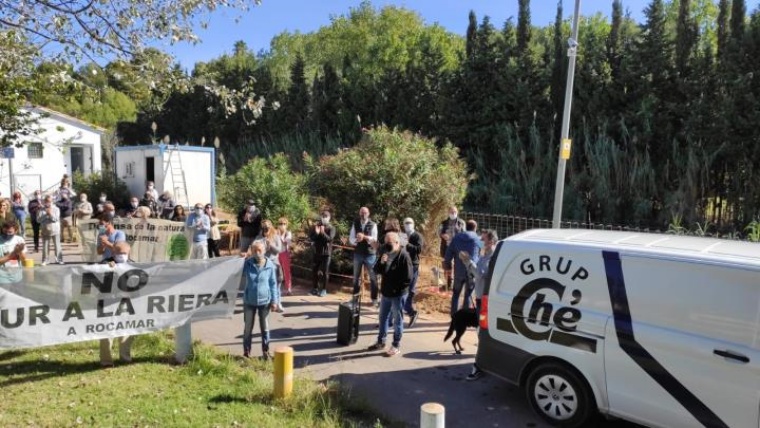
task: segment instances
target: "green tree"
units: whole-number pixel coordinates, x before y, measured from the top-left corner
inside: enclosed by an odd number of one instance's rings
[[[282,154],[277,154],[267,159],[257,157],[251,159],[233,175],[219,177],[217,181],[217,189],[220,205],[229,211],[236,212],[248,199],[255,198],[264,219],[274,220],[280,217],[287,217],[293,225],[301,224],[310,214],[306,177],[291,170],[287,157]]]
[[[445,144],[440,147],[434,141],[409,132],[404,132],[380,127],[367,132],[361,142],[352,148],[334,155],[311,161],[310,174],[310,186],[313,194],[323,196],[334,209],[335,217],[341,220],[350,220],[359,206],[368,206],[371,211],[384,218],[392,213],[397,217],[412,217],[427,236],[433,239],[437,223],[446,213],[447,207],[460,204],[464,196],[468,180],[466,165],[452,145]]]

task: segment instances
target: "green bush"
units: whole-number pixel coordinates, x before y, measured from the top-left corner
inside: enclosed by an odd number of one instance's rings
[[[433,238],[437,223],[444,217],[449,206],[462,204],[469,179],[465,163],[459,156],[457,149],[447,143],[439,148],[434,141],[415,134],[381,127],[369,131],[358,145],[332,156],[325,156],[316,161],[308,158],[310,187],[313,194],[323,197],[334,210],[334,217],[343,221],[354,219],[360,206],[367,206],[376,220],[392,216],[399,218],[412,217],[426,237]]]
[[[260,158],[253,158],[233,175],[220,177],[217,181],[217,191],[220,205],[231,212],[236,213],[240,210],[248,199],[255,199],[264,219],[270,219],[275,224],[279,217],[284,216],[288,218],[294,230],[310,215],[310,209],[305,176],[292,172],[287,157],[282,154],[278,154],[268,159]]]
[[[73,174],[72,186],[78,194],[86,193],[89,201],[93,203],[93,208],[98,203],[98,199],[101,193],[105,193],[110,201],[114,203],[117,208],[128,206],[130,197],[130,193],[126,184],[122,181],[110,174],[103,174],[100,172],[93,173],[85,177],[78,171]]]

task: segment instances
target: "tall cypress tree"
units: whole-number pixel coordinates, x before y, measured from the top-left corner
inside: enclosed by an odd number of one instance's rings
[[[562,30],[563,18],[563,13],[562,0],[557,1],[557,11],[554,24],[553,45],[553,56],[551,80],[551,95],[553,115],[558,118],[562,113],[564,99],[565,79],[564,79],[566,67],[565,55],[566,51]],[[555,135],[559,129],[559,124],[555,130]],[[556,123],[561,123],[558,119]]]
[[[475,47],[475,42],[478,25],[477,18],[475,12],[471,10],[468,17],[468,25],[466,33],[466,46],[466,59],[470,59],[472,57],[473,51]]]
[[[717,23],[717,36],[718,60],[722,67],[728,48],[730,30],[729,26],[730,6],[729,0],[720,0],[719,5],[719,11]]]
[[[530,0],[518,0],[518,12],[517,35],[518,52],[524,55],[527,51],[531,40],[531,23],[530,4]]]
[[[309,116],[310,96],[305,74],[305,62],[302,56],[298,54],[291,68],[291,77],[290,86],[288,90],[287,105],[283,106],[286,113],[286,118],[288,125],[299,130],[304,130],[307,128]]]

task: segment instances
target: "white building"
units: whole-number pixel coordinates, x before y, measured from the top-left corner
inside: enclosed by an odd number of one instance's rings
[[[17,188],[26,198],[38,189],[45,193],[54,191],[59,187],[62,176],[66,173],[71,177],[75,171],[80,171],[84,176],[101,171],[101,138],[105,130],[70,116],[42,107],[28,107],[24,109],[39,117],[37,126],[42,131],[38,134],[22,137],[22,147],[5,148],[0,155],[0,191],[3,197],[9,197]],[[76,182],[72,185],[76,189]]]
[[[176,203],[187,206],[197,203],[210,203],[215,204],[215,164],[216,160],[214,147],[206,147],[170,145],[159,144],[160,145],[130,146],[115,147],[115,157],[114,162],[117,178],[125,182],[131,195],[142,198],[148,181],[153,181],[159,194],[167,190],[173,194]]]

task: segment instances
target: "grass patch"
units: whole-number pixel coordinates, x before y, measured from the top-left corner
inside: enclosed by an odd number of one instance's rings
[[[183,426],[322,427],[378,427],[384,424],[364,403],[348,396],[334,385],[296,377],[293,396],[285,400],[275,400],[272,396],[272,364],[254,359],[248,360],[221,353],[211,346],[195,343],[193,348],[194,356],[188,364],[181,366],[170,365],[174,342],[168,332],[137,336],[133,346],[134,361],[130,364],[117,364],[115,368],[104,369],[99,366],[97,341],[26,350],[0,352],[0,426],[122,426],[145,427]]]

